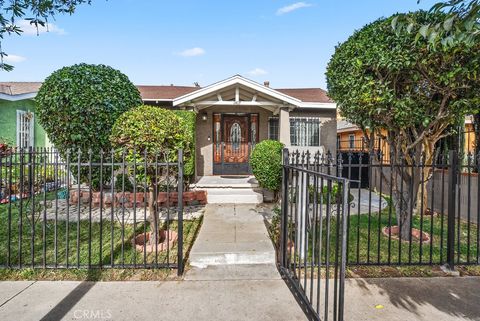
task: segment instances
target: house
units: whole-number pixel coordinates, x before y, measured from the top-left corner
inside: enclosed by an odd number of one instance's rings
[[[34,99],[41,85],[39,82],[0,82],[0,143],[5,143],[22,147],[41,147],[50,146],[49,140],[45,132],[35,119],[35,104]]]
[[[361,128],[339,117],[337,120],[337,150],[341,152],[368,152],[369,147],[364,134]],[[463,130],[463,136],[464,154],[475,153],[475,133],[472,116],[465,116],[465,126]],[[381,150],[384,156],[384,159],[388,159],[388,155],[390,154],[390,148],[386,140],[380,137],[377,137],[374,143],[374,150],[378,151]],[[381,134],[386,137],[388,133],[384,130],[382,130]]]
[[[293,149],[314,151],[321,150],[329,150],[335,153],[337,124],[336,119],[336,105],[327,95],[325,91],[319,88],[299,88],[277,89],[271,88],[268,82],[261,84],[238,75],[228,78],[205,87],[193,86],[137,86],[145,104],[171,109],[188,110],[196,113],[196,176],[223,175],[241,175],[250,173],[249,156],[252,149],[258,142],[268,139],[278,140]],[[4,90],[0,110],[9,108],[10,112],[3,114],[0,126],[2,135],[10,138],[21,137],[16,141],[19,146],[41,146],[49,141],[36,121],[33,100],[41,83],[0,83]],[[28,122],[22,122],[24,118],[15,114],[15,109],[21,114],[23,110],[29,110],[31,117]],[[28,139],[23,137],[26,127],[29,134]],[[15,102],[11,107],[2,101]],[[37,135],[44,137],[42,141]]]

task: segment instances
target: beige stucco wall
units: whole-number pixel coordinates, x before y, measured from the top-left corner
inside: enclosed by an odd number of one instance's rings
[[[197,115],[196,124],[196,175],[199,176],[213,175],[213,147],[212,143],[213,139],[213,113],[259,113],[259,139],[260,141],[268,139],[268,118],[274,115],[273,113],[261,107],[241,107],[241,111],[237,109],[239,107],[227,106],[215,106],[201,110]],[[202,120],[202,116],[206,113],[207,115],[207,121]]]
[[[337,132],[336,113],[336,109],[328,110],[304,110],[298,109],[290,112],[290,117],[319,117],[321,122],[320,133],[320,147],[300,147],[294,146],[289,149],[303,151],[309,150],[312,153],[319,151],[329,151],[335,155],[336,153],[336,138]]]
[[[197,115],[196,124],[197,135],[196,133],[196,176],[213,175],[213,147],[212,143],[213,137],[213,113],[259,113],[259,137],[260,141],[268,139],[268,121],[269,117],[273,116],[273,113],[261,107],[242,107],[241,111],[236,110],[237,107],[227,106],[215,106],[201,110]],[[290,117],[320,117],[322,122],[320,133],[320,137],[321,147],[289,147],[294,150],[310,150],[311,153],[321,149],[328,150],[335,154],[336,150],[336,110],[300,110],[298,109],[290,112]],[[202,115],[207,113],[207,120],[202,120]]]

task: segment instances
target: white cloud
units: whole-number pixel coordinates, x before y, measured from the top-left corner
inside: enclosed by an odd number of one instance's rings
[[[302,8],[311,7],[312,5],[312,4],[304,2],[298,2],[291,4],[292,5],[285,6],[277,10],[276,14],[279,15],[283,15]]]
[[[248,72],[248,75],[253,76],[260,76],[268,74],[269,73],[265,70],[260,68],[256,68]]]
[[[8,56],[5,56],[3,60],[7,63],[18,63],[22,62],[26,60],[26,58],[22,56],[12,54],[8,54]]]
[[[191,57],[204,55],[207,52],[202,48],[198,47],[194,47],[194,48],[187,49],[179,53],[180,56],[187,57]]]
[[[24,32],[21,34],[28,35],[35,35],[44,33],[48,32],[50,33],[54,33],[60,35],[64,35],[66,34],[65,30],[52,23],[46,23],[45,26],[38,25],[38,34],[37,32],[37,28],[34,24],[30,24],[30,21],[26,20],[21,20],[15,23]]]

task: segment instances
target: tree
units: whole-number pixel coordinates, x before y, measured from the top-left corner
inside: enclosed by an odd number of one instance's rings
[[[443,18],[436,23],[428,23],[422,24],[407,17],[409,16],[397,16],[397,18],[392,20],[392,27],[398,32],[416,33],[414,44],[420,39],[427,40],[431,49],[438,49],[447,48],[461,44],[468,46],[476,45],[480,42],[480,0],[446,0],[437,3],[430,9],[430,13],[435,14],[443,14]],[[475,155],[477,155],[477,162],[480,161],[480,128],[480,114],[479,110],[473,110],[473,121],[475,133]],[[464,127],[463,120],[455,127]]]
[[[427,167],[423,177],[429,178],[428,166],[433,161],[436,142],[449,134],[446,129],[460,120],[478,103],[480,48],[478,43],[470,45],[459,44],[434,51],[429,45],[428,39],[416,39],[415,33],[397,32],[392,27],[392,23],[399,19],[407,19],[421,25],[436,24],[443,20],[445,15],[428,13],[420,11],[406,15],[397,15],[371,23],[355,33],[345,42],[337,47],[327,69],[327,79],[329,94],[337,103],[343,116],[364,130],[369,129],[372,135],[378,134],[381,128],[388,132],[385,138],[390,145],[392,161],[398,164],[404,164],[408,166],[404,171],[396,166],[393,184],[394,192],[394,201],[398,223],[401,227],[401,238],[408,238],[410,231],[410,222],[409,209],[414,206],[421,183],[422,174],[419,165],[422,161]],[[400,193],[405,190],[410,193]]]
[[[155,191],[159,191],[162,184],[170,184],[175,168],[169,168],[169,173],[164,166],[145,166],[144,163],[151,164],[161,161],[176,162],[178,158],[177,152],[180,148],[184,149],[185,160],[190,157],[193,146],[189,145],[191,135],[188,131],[189,126],[183,117],[178,116],[170,110],[145,105],[133,109],[120,116],[113,127],[110,138],[112,144],[118,153],[122,154],[127,162],[138,164],[137,171],[141,175],[146,175],[136,180],[146,182],[146,188],[148,192],[148,202],[150,226],[152,236],[149,240],[150,244],[158,244],[158,233],[159,221],[156,203]]]
[[[138,90],[123,73],[108,66],[100,65],[77,64],[69,67],[65,67],[52,73],[42,85],[36,97],[37,113],[40,123],[48,134],[49,138],[62,155],[65,155],[68,149],[72,150],[72,161],[76,161],[76,151],[80,150],[84,160],[88,160],[89,151],[91,151],[93,161],[98,160],[101,150],[106,151],[111,149],[109,138],[112,126],[118,117],[123,113],[141,104],[142,100]],[[93,175],[94,185],[102,183],[97,181],[95,170]],[[86,179],[87,173],[82,173],[82,180]]]
[[[90,4],[92,0],[39,0],[35,1],[27,0],[8,0],[0,2],[0,70],[9,71],[13,70],[13,66],[5,63],[4,59],[7,55],[3,50],[2,45],[2,41],[6,35],[19,35],[24,31],[18,26],[18,21],[23,19],[28,21],[37,28],[37,34],[39,26],[48,28],[48,20],[54,18],[56,14],[73,14],[77,6],[85,3]]]

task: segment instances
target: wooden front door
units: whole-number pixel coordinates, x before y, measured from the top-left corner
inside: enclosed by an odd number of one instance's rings
[[[215,176],[223,174],[234,175],[251,174],[249,163],[250,155],[252,148],[258,140],[258,114],[214,114],[213,134],[214,154],[214,161],[213,168]]]

